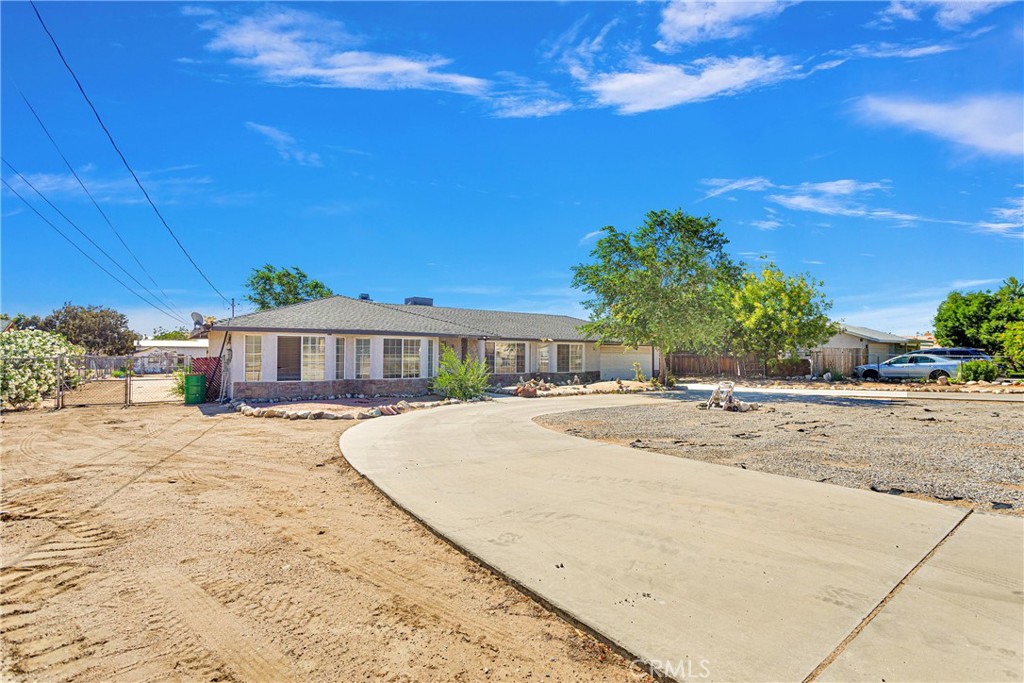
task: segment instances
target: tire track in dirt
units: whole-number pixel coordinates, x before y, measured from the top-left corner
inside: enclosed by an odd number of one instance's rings
[[[252,519],[256,523],[269,527],[298,546],[303,553],[324,563],[341,573],[370,584],[396,596],[408,606],[437,622],[446,623],[458,632],[473,639],[486,638],[496,643],[514,641],[516,637],[512,631],[496,625],[484,616],[467,613],[453,614],[450,605],[422,575],[423,569],[416,566],[420,559],[415,557],[411,565],[398,565],[382,562],[375,555],[339,553],[335,544],[326,549],[319,531],[303,526],[304,522],[290,523],[285,518],[276,518],[271,510],[264,510],[268,517]]]
[[[115,495],[208,433],[213,426],[154,462],[144,464],[142,471],[119,485],[83,511],[62,510],[50,505],[55,495],[47,488],[40,489],[39,482],[30,480],[22,483],[13,493],[27,492],[12,501],[9,490],[4,491],[4,507],[1,519],[5,524],[31,519],[44,519],[58,527],[14,558],[5,558],[0,570],[0,632],[4,645],[4,670],[30,680],[67,678],[78,674],[90,666],[86,660],[103,641],[89,639],[78,631],[73,624],[62,623],[59,632],[50,632],[39,619],[41,609],[60,595],[84,586],[96,567],[87,561],[102,553],[119,539],[114,532],[102,525],[97,511]],[[70,471],[122,450],[116,461],[101,466],[112,466],[135,453],[148,441],[177,424],[179,420],[160,432],[130,442],[129,447],[117,446],[66,468],[57,474],[58,479]],[[30,452],[35,442],[22,440],[18,447]]]
[[[240,625],[240,620],[201,588],[179,572],[167,569],[152,569],[147,578],[150,586],[177,615],[203,642],[211,654],[225,664],[242,680],[259,681],[282,681],[294,678],[289,660],[270,643],[254,644]]]

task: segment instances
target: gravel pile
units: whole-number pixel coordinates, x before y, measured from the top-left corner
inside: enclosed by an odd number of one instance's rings
[[[1024,515],[1024,406],[1017,404],[983,404],[948,401],[889,401],[773,396],[758,411],[743,413],[698,409],[695,395],[677,403],[576,411],[539,417],[537,423],[569,434],[714,463],[895,494],[916,494],[979,509]]]

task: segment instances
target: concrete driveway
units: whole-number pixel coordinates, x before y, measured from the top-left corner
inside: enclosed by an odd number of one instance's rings
[[[531,421],[537,415],[568,410],[634,404],[660,400],[641,396],[592,396],[534,400],[512,399],[443,408],[372,421],[345,432],[339,444],[347,460],[399,504],[444,536],[552,606],[677,680],[881,680],[1020,681],[1024,676],[1024,520],[970,513],[957,508],[684,459],[580,439],[546,430]]]

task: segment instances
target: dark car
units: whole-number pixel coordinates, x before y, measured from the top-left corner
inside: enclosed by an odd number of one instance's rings
[[[991,357],[982,350],[973,348],[961,347],[936,347],[934,348],[922,349],[910,352],[908,355],[928,355],[958,360],[981,360],[992,361]]]

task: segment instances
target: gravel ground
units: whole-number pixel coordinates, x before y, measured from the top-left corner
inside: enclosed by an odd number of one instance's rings
[[[536,421],[543,426],[575,435],[693,459],[858,488],[939,500],[962,506],[1024,516],[1024,405],[1004,403],[985,404],[931,400],[926,402],[797,397],[780,395],[739,395],[745,401],[763,401],[761,410],[744,413],[697,409],[698,394],[691,392],[674,404],[583,410],[543,416]]]

